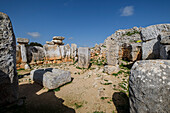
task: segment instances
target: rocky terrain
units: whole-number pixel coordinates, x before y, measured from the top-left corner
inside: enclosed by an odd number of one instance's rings
[[[169,107],[170,81],[170,24],[161,24],[149,26],[145,28],[134,27],[130,29],[119,30],[110,36],[106,38],[102,44],[96,44],[93,48],[85,47],[79,47],[75,44],[64,44],[63,41],[65,38],[61,36],[54,36],[51,41],[47,41],[43,47],[39,46],[29,46],[29,40],[25,38],[19,38],[15,39],[15,37],[9,17],[5,13],[0,13],[0,83],[0,89],[2,90],[0,94],[0,112],[10,112],[46,113],[50,112],[57,113],[127,113],[167,113],[170,111]],[[16,47],[16,40],[18,45]]]

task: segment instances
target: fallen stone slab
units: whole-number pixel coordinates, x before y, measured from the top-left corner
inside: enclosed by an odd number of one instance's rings
[[[30,79],[40,84],[49,89],[55,89],[71,81],[71,73],[68,71],[66,71],[58,69],[50,68],[46,68],[48,69],[42,69],[32,70],[30,74]]]
[[[129,93],[130,109],[130,113],[168,113],[170,110],[170,60],[144,60],[140,61],[137,61],[133,66],[131,70],[131,74],[129,80]]]

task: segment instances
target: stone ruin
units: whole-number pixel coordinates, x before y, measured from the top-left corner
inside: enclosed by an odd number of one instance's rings
[[[16,68],[16,42],[15,37],[12,26],[11,22],[9,18],[6,14],[0,12],[0,107],[2,107],[14,103],[16,103],[18,98],[18,78]]]
[[[18,68],[30,69],[29,66],[30,65],[34,65],[49,64],[65,62],[69,62],[77,60],[77,45],[75,44],[71,44],[71,48],[69,44],[64,45],[64,44],[62,41],[66,38],[59,36],[54,36],[52,41],[51,42],[47,41],[46,43],[43,47],[37,46],[27,46],[29,42],[29,40],[24,38],[17,38],[17,41],[19,45],[17,45],[16,54],[18,55],[16,56],[17,62],[17,68],[20,69]]]

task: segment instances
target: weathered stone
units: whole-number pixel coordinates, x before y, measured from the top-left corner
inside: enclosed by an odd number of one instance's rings
[[[4,106],[8,104],[15,103],[18,98],[18,78],[16,70],[16,41],[11,22],[8,16],[5,14],[1,12],[0,13],[0,107]]]
[[[21,55],[22,63],[27,63],[27,53],[26,46],[23,44],[20,45],[21,51]]]
[[[160,55],[160,42],[158,40],[154,39],[155,40],[152,40],[145,42],[142,43],[142,59],[159,59]]]
[[[66,57],[68,59],[70,59],[71,50],[69,44],[68,44],[66,45],[65,45]]]
[[[119,53],[119,47],[117,43],[113,41],[112,42],[108,41],[106,42],[107,50],[106,56],[107,60],[107,64],[109,65],[116,66],[118,65],[118,61],[119,55],[118,57]]]
[[[65,38],[61,36],[55,36],[54,35],[53,40],[64,40]]]
[[[66,53],[65,46],[59,46],[60,48],[60,50],[62,58],[63,60],[66,56]]]
[[[90,49],[87,47],[79,47],[78,50],[78,66],[82,68],[88,68],[90,63]]]
[[[17,43],[22,44],[28,44],[29,43],[29,39],[25,38],[17,38]]]
[[[144,60],[140,61],[137,61],[133,66],[131,70],[131,74],[129,80],[129,89],[130,97],[129,95],[130,105],[130,112],[133,113],[168,113],[170,110],[170,85],[170,60]]]
[[[25,64],[24,70],[25,69],[26,70],[30,70],[30,68],[28,64]]]
[[[65,44],[61,41],[63,40],[53,40],[52,41],[54,44],[63,45]]]
[[[28,59],[27,57],[28,61],[29,62],[33,62],[40,61],[44,60],[45,55],[44,48],[39,46],[29,46],[27,49],[28,52],[27,53]]]
[[[61,55],[59,46],[55,45],[48,45],[46,44],[43,46],[44,50],[46,59],[51,60],[61,59]]]
[[[46,44],[53,45],[54,45],[54,42],[46,41]]]
[[[160,42],[161,44],[166,45],[170,45],[170,32],[164,32],[160,34],[161,41]]]
[[[147,27],[142,29],[141,32],[141,36],[143,41],[145,42],[150,40],[157,39],[158,38],[158,34],[159,35],[163,32],[170,32],[170,24],[157,24],[159,25],[155,25],[149,26]]]
[[[30,76],[31,80],[32,80],[40,84],[49,89],[54,89],[60,87],[60,86],[65,84],[71,81],[71,73],[69,71],[59,70],[61,69],[46,68],[48,69],[43,69],[33,70],[31,71]]]
[[[122,54],[118,56],[122,56],[120,57],[124,60],[133,61],[140,60],[141,58],[141,53],[142,55],[141,51],[142,53],[141,48],[141,44],[139,43],[135,43],[128,45],[124,44],[122,48],[122,52],[121,50]]]
[[[153,25],[142,29],[141,34],[141,38],[143,42],[142,45],[142,59],[156,59],[160,57],[160,41],[162,37],[163,39],[163,37],[159,35],[166,33],[164,32],[170,32],[170,24],[159,24],[157,25]]]
[[[105,66],[104,67],[103,71],[108,74],[110,74],[117,73],[119,70],[119,66],[118,65],[116,66],[107,65]]]
[[[17,64],[21,63],[22,58],[21,57],[21,52],[20,45],[17,45],[16,48],[16,62]]]
[[[77,54],[77,45],[75,44],[71,44],[71,58],[75,58]]]
[[[161,45],[160,48],[160,59],[170,59],[170,45]]]

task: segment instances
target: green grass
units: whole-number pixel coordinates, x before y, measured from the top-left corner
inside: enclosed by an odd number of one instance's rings
[[[77,66],[76,68],[79,69],[84,69],[86,68],[82,68]]]
[[[53,90],[53,91],[57,92],[60,91],[60,87]]]
[[[77,109],[83,106],[81,103],[80,105],[76,103],[74,104],[76,108]]]
[[[100,99],[104,100],[108,98],[109,97],[101,97]]]
[[[92,113],[104,113],[106,112],[100,111],[95,111]]]
[[[103,80],[108,82],[108,80],[105,79]]]
[[[124,85],[126,84],[120,83],[118,84],[122,89],[127,90],[127,89]]]
[[[117,73],[113,73],[112,75],[116,76],[114,77],[118,76],[118,75],[123,73],[125,71],[121,70]]]
[[[24,68],[21,68],[16,71],[26,70]]]
[[[111,83],[105,83],[102,85],[109,85],[113,83]]]
[[[123,34],[123,36],[128,35],[126,36],[131,36],[135,34],[138,34],[141,33],[135,30],[132,32],[128,32],[125,34]]]

